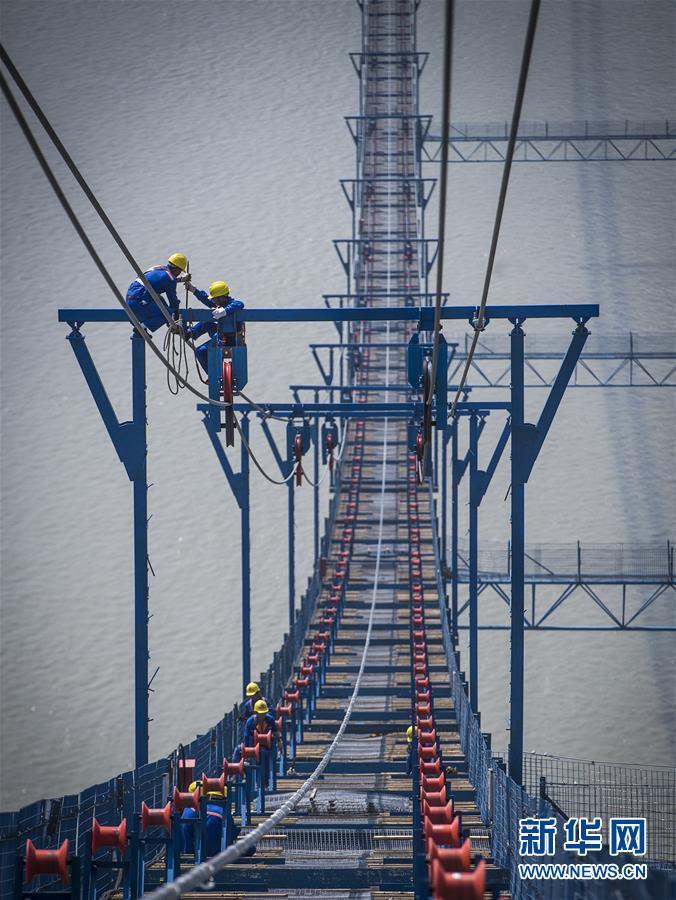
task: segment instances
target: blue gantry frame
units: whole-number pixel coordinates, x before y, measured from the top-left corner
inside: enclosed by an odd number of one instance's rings
[[[476,562],[478,542],[478,507],[506,446],[511,438],[512,512],[511,540],[512,554],[510,643],[511,649],[510,711],[511,715],[510,772],[520,782],[523,736],[525,486],[589,334],[584,324],[600,312],[596,304],[555,305],[494,306],[487,308],[486,321],[505,319],[513,324],[510,335],[511,383],[509,402],[480,403],[464,399],[458,406],[457,414],[470,419],[470,446],[476,448],[482,422],[491,411],[504,411],[510,414],[485,471],[478,470],[477,455],[470,453],[471,500],[470,507],[471,566],[470,627],[470,674],[474,701],[478,682],[478,624]],[[81,332],[83,323],[126,322],[123,309],[60,309],[59,320],[70,325],[69,341],[116,450],[134,487],[135,656],[136,763],[142,766],[148,759],[148,632],[146,420],[145,345],[139,335],[132,335],[132,369],[133,421],[119,423]],[[319,419],[394,417],[416,422],[421,419],[422,405],[419,399],[393,403],[319,402],[316,396],[314,403],[235,403],[246,440],[249,434],[249,414],[274,415],[288,419],[286,454],[280,452],[264,420],[264,430],[284,478],[293,471],[292,440],[297,430],[305,430],[304,449],[315,443],[315,474],[318,470]],[[577,323],[570,344],[536,425],[524,421],[524,333],[522,325],[527,318],[571,318]],[[235,474],[219,436],[221,411],[206,404],[199,404],[208,434],[240,510],[242,533],[242,647],[243,681],[250,678],[250,561],[249,458],[242,443],[240,471]],[[237,321],[298,323],[314,321],[338,324],[362,321],[414,321],[421,333],[433,331],[434,308],[414,305],[392,308],[343,307],[286,309],[248,308],[236,314]],[[295,600],[293,480],[288,485],[289,585],[289,618],[293,621]],[[446,443],[449,430],[457,450],[457,420],[446,426],[444,416],[438,416],[442,434],[442,481],[447,479]],[[443,307],[442,319],[473,322],[475,307]],[[457,553],[457,500],[456,479],[453,475],[452,529]],[[209,396],[216,399],[220,388],[216,367],[210,374]],[[452,626],[457,629],[457,578],[453,578]],[[193,309],[192,320],[209,319],[210,310]],[[318,496],[315,500],[315,550],[318,545]],[[445,533],[447,512],[443,502],[442,521]],[[435,481],[437,477],[439,452],[435,449]]]

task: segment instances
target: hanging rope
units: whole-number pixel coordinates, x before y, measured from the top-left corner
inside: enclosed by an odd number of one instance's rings
[[[459,399],[465,385],[479,337],[485,326],[485,312],[507,192],[523,103],[534,41],[540,5],[540,0],[532,0],[513,113],[508,146],[503,171],[497,210],[495,218],[491,243],[480,306],[472,323],[474,328],[473,339],[450,412],[451,418],[455,413]]]

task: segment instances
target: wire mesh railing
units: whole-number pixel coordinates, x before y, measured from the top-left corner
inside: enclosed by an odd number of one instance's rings
[[[562,832],[563,818],[558,809],[539,790],[532,790],[528,779],[521,788],[506,773],[504,763],[491,752],[489,738],[481,732],[480,721],[472,709],[468,697],[467,686],[460,670],[459,656],[453,648],[441,569],[436,514],[432,515],[432,535],[444,649],[448,663],[452,695],[461,747],[466,759],[469,779],[475,790],[475,799],[482,820],[491,832],[491,851],[495,864],[506,871],[511,895],[516,900],[616,900],[630,896],[635,900],[667,899],[673,896],[676,880],[671,872],[661,872],[662,862],[657,863],[647,881],[631,881],[631,891],[623,893],[617,881],[529,880],[520,878],[519,863],[535,861],[519,854],[519,824],[521,819],[535,817],[556,819],[558,832]],[[547,858],[547,862],[558,863],[579,862],[579,858],[563,851],[562,844],[557,843],[555,853]],[[606,851],[588,855],[588,861],[612,862]],[[656,826],[666,841],[669,826],[673,841],[673,827],[663,823]],[[429,484],[431,509],[435,509],[431,483]],[[630,816],[632,807],[622,808],[622,816]],[[664,789],[668,790],[674,780],[665,779]],[[674,809],[673,798],[668,809]],[[663,847],[661,835],[658,848]]]
[[[78,794],[37,801],[16,811],[0,812],[0,897],[13,897],[16,859],[23,852],[28,838],[40,849],[55,849],[67,838],[72,852],[83,858],[91,839],[92,821],[94,816],[103,824],[115,824],[125,817],[131,825],[143,802],[154,809],[165,805],[177,780],[177,769],[180,756],[195,760],[195,771],[215,774],[221,769],[224,756],[231,760],[233,749],[240,740],[238,711],[236,707],[206,732],[164,758],[85,789]],[[294,623],[269,667],[259,680],[265,696],[274,701],[280,699],[292,673],[321,589],[321,580],[316,569],[303,597]],[[328,555],[330,538],[337,512],[342,465],[339,461],[336,470],[336,489],[330,502],[325,532],[321,544],[321,556]],[[115,888],[117,873],[101,868],[97,875],[97,894]],[[150,845],[145,848],[146,863],[158,854],[157,847]],[[44,879],[40,886],[40,892],[55,888],[58,882]]]
[[[604,843],[608,841],[608,823],[611,818],[645,818],[647,833],[647,860],[654,866],[676,867],[676,768],[663,766],[640,766],[558,757],[534,753],[524,755],[524,783],[530,792],[552,801],[569,817],[602,818]]]
[[[674,545],[670,540],[661,544],[626,544],[622,543],[604,544],[541,544],[527,545],[525,549],[525,577],[528,582],[558,583],[579,582],[663,584],[674,582]],[[507,545],[483,544],[478,553],[478,569],[480,581],[508,582],[511,577],[511,546]],[[469,581],[469,552],[466,544],[458,547],[458,579],[463,582]]]

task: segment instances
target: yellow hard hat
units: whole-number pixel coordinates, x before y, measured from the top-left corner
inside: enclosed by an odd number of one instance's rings
[[[263,699],[256,701],[254,708],[254,713],[265,714],[269,713],[269,708],[267,702]]]
[[[224,792],[220,791],[209,791],[207,795],[207,797],[224,797]]]
[[[186,255],[183,253],[178,252],[173,254],[168,258],[168,262],[172,265],[178,268],[182,271],[186,270],[188,262]]]
[[[258,693],[260,693],[260,689],[258,683],[250,682],[246,688],[246,696],[249,697],[255,696]]]
[[[189,793],[194,793],[200,783],[201,782],[195,781],[194,781],[189,785],[188,792]]]
[[[228,296],[230,292],[229,285],[223,281],[215,281],[209,285],[209,299],[214,299],[223,296]]]
[[[414,727],[417,734],[417,727],[412,725],[407,728],[406,734],[407,736],[407,742],[411,743],[413,739]]]

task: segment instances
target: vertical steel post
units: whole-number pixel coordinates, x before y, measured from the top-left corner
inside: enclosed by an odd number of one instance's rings
[[[453,646],[457,646],[458,632],[458,506],[458,417],[455,416],[451,424],[451,547],[450,566],[452,575],[451,588],[452,630]]]
[[[478,713],[478,550],[478,508],[479,502],[478,467],[478,416],[473,412],[470,418],[470,437],[469,460],[470,475],[469,494],[469,649],[470,703],[473,711]]]
[[[448,566],[448,533],[447,510],[448,486],[447,470],[448,460],[448,443],[450,432],[448,427],[443,430],[442,436],[441,453],[441,558],[442,570],[445,572]]]
[[[287,482],[288,498],[288,516],[287,520],[288,538],[288,596],[289,630],[293,626],[295,618],[295,530],[294,526],[295,512],[295,477],[291,476]],[[289,476],[294,470],[293,439],[287,441],[289,467],[287,472]]]
[[[241,569],[242,591],[242,672],[243,686],[251,681],[251,555],[250,532],[250,465],[249,454],[241,440],[241,459],[239,481],[239,502],[241,517]],[[248,416],[244,415],[239,422],[244,438],[248,445],[250,426]]]
[[[522,784],[524,705],[524,562],[525,540],[525,483],[523,479],[524,453],[523,442],[524,420],[524,332],[517,320],[511,333],[511,550],[512,557],[511,574],[510,646],[510,719],[509,774],[518,785]]]
[[[132,401],[133,431],[139,465],[134,474],[133,483],[134,590],[135,704],[135,763],[137,768],[148,763],[148,541],[146,390],[145,343],[135,331],[132,336]]]
[[[314,484],[313,509],[314,539],[314,560],[316,565],[320,555],[319,544],[320,539],[319,532],[319,468],[320,438],[319,417],[316,416],[314,422],[314,432],[313,436],[314,442],[313,477]],[[319,391],[314,391],[315,403],[319,403]]]

